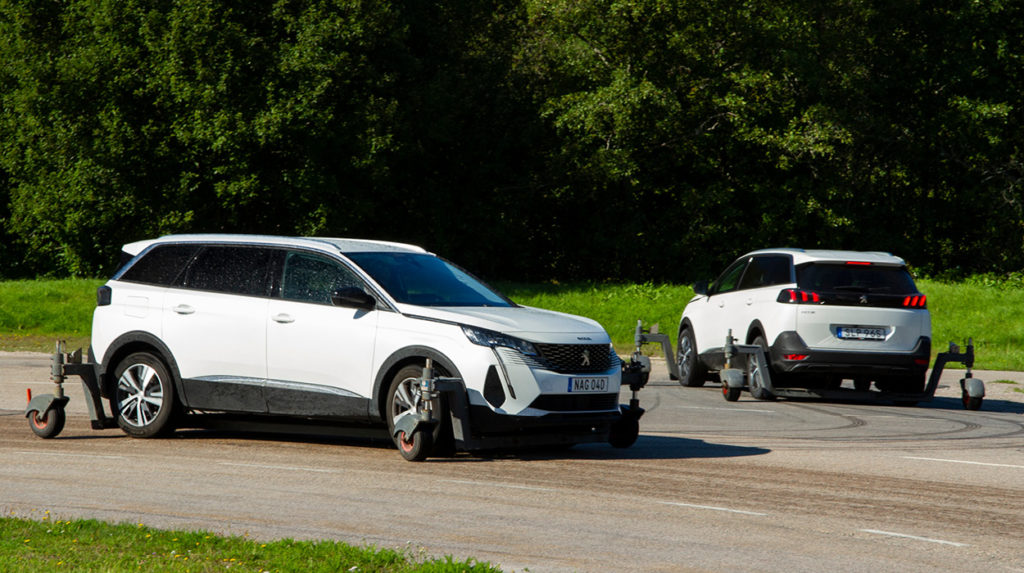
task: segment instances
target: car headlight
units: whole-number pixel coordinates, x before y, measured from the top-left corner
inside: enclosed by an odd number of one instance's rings
[[[507,347],[517,350],[525,355],[532,356],[538,355],[538,352],[532,343],[518,338],[494,331],[463,325],[462,329],[466,336],[472,343],[483,346],[494,347]]]

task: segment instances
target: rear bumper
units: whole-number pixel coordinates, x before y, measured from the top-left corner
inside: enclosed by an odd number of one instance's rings
[[[872,352],[828,351],[809,348],[796,332],[789,331],[781,333],[769,350],[769,357],[773,371],[780,373],[799,374],[828,374],[846,376],[898,376],[923,374],[927,370],[930,360],[930,337],[920,337],[914,348],[908,352]],[[806,356],[801,360],[786,359],[791,355]]]

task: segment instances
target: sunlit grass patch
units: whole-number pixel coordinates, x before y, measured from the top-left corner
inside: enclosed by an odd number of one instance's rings
[[[457,561],[450,557],[437,559],[389,549],[361,548],[334,541],[298,541],[290,539],[266,542],[240,537],[225,537],[202,531],[168,531],[149,528],[141,524],[112,525],[93,520],[54,520],[47,512],[40,521],[11,517],[0,519],[0,571],[135,571],[210,572],[214,571],[267,572],[301,571],[322,572],[352,571],[381,573],[404,572],[454,573],[459,572],[483,573],[501,571],[489,564],[472,561]]]

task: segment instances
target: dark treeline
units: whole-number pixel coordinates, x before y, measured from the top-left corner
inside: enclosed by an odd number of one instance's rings
[[[930,276],[1024,270],[1024,2],[966,1],[503,0],[400,1],[256,0],[0,0],[0,277],[98,275],[109,273],[122,243],[173,232],[238,232],[345,236],[405,241],[423,245],[493,280],[690,280],[708,276],[741,251],[772,245],[893,251]]]

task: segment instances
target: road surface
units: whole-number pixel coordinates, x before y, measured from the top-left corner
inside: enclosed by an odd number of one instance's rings
[[[811,401],[758,402],[745,393],[737,403],[724,402],[716,385],[692,390],[671,382],[660,361],[640,400],[647,409],[636,446],[626,450],[591,444],[556,453],[451,458],[409,464],[384,442],[186,430],[163,440],[129,439],[118,430],[91,431],[78,383],[67,385],[71,402],[67,427],[56,440],[36,439],[23,416],[26,386],[38,393],[50,391],[47,355],[0,352],[0,509],[4,514],[53,519],[92,518],[170,528],[200,529],[259,538],[331,539],[492,562],[507,572],[693,571],[844,572],[915,571],[1024,571],[1024,391],[1024,377],[1016,373],[977,372],[989,391],[981,411],[962,409],[957,381],[963,370],[947,369],[935,401],[916,407]]]

